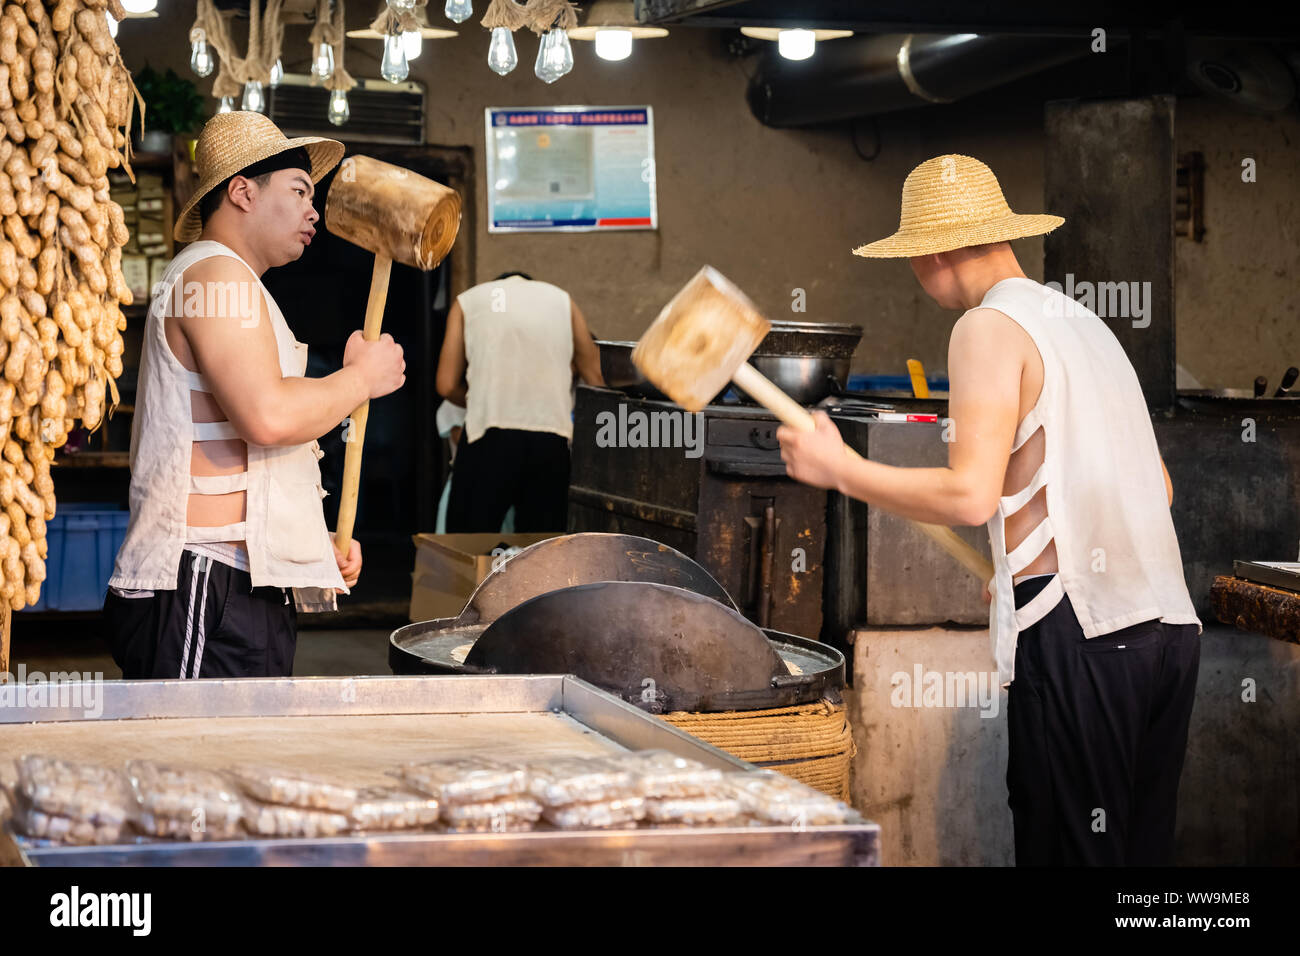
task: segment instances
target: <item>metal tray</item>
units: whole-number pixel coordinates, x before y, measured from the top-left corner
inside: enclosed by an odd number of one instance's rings
[[[218,769],[243,760],[275,761],[285,766],[346,773],[360,783],[385,780],[383,771],[405,760],[473,753],[506,758],[552,754],[594,754],[660,747],[728,770],[752,767],[570,675],[522,676],[382,677],[109,682],[58,685],[59,700],[0,709],[0,755],[42,752],[118,765],[135,756]],[[0,863],[40,865],[711,865],[878,865],[879,826],[859,818],[849,825],[825,827],[636,828],[609,830],[466,834],[423,833],[302,840],[277,839],[200,843],[145,841],[101,847],[43,847],[0,829]]]

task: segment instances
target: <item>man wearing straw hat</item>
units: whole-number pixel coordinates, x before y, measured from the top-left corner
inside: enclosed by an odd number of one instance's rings
[[[995,657],[1003,683],[1009,681],[1009,802],[1013,815],[1017,864],[1157,865],[1171,863],[1176,799],[1199,663],[1200,624],[1188,595],[1170,510],[1173,489],[1156,443],[1140,383],[1119,342],[1099,317],[1064,294],[1024,276],[1009,240],[1048,233],[1064,222],[1059,216],[1012,214],[991,169],[974,158],[947,154],[916,166],[903,184],[900,228],[892,236],[853,250],[863,257],[908,259],[925,292],[943,308],[963,311],[951,334],[948,359],[950,436],[947,468],[903,468],[847,458],[837,428],[820,412],[815,433],[778,430],[789,475],[922,522],[988,526],[996,574],[986,590]]]
[[[297,341],[259,278],[266,270],[298,259],[315,234],[314,186],[340,161],[343,144],[316,136],[288,140],[270,120],[255,112],[220,113],[206,124],[195,147],[199,185],[181,212],[173,234],[188,246],[174,258],[154,293],[144,328],[131,443],[130,519],[104,604],[114,658],[127,678],[291,676],[296,642],[296,611],[333,607],[335,593],[346,593],[358,578],[362,560],[355,540],[347,556],[334,550],[323,516],[317,438],[339,425],[358,404],[392,392],[404,382],[402,350],[388,335],[367,343],[357,330],[346,344],[342,369],[323,378],[304,378],[308,348]]]

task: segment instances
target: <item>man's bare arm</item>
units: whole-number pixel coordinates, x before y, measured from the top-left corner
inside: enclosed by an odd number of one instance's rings
[[[1020,382],[1023,361],[1013,321],[993,311],[977,309],[963,315],[954,328],[949,347],[950,421],[949,467],[942,468],[901,468],[867,460],[843,469],[839,489],[843,493],[912,519],[936,524],[977,525],[986,522],[996,512],[1018,419]]]
[[[1167,495],[1169,505],[1172,506],[1173,492],[1172,482],[1166,465],[1161,456],[1161,463]]]
[[[605,386],[601,370],[599,349],[593,340],[582,313],[576,304],[571,302],[571,320],[574,351],[573,368],[587,385]]]
[[[467,407],[467,360],[464,337],[464,314],[459,302],[453,302],[447,316],[446,327],[436,375],[436,387],[442,397],[459,406]]]
[[[243,440],[260,445],[288,445],[305,443],[330,431],[372,394],[372,384],[364,369],[347,366],[324,378],[283,377],[279,366],[277,345],[264,298],[251,271],[237,260],[225,256],[210,258],[197,263],[184,273],[182,291],[201,290],[204,304],[189,315],[175,316],[195,359],[198,369],[210,383],[217,401]],[[208,297],[209,289],[223,294]]]

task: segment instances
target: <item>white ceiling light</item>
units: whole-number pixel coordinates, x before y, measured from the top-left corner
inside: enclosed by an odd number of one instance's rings
[[[667,36],[669,31],[661,27],[642,25],[636,21],[634,3],[621,0],[597,0],[590,8],[581,25],[567,32],[572,40],[595,41],[595,51],[601,58],[612,61],[625,59],[630,55],[634,39],[657,38]]]
[[[817,42],[842,38],[854,35],[852,31],[819,29],[815,30],[741,26],[741,33],[751,38],[777,42],[779,51],[783,57],[796,60],[806,59],[812,56]]]
[[[121,0],[123,9],[129,14],[139,14],[151,12],[157,7],[157,0]]]

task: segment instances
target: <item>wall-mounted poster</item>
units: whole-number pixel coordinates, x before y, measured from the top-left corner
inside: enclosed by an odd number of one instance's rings
[[[536,109],[488,108],[485,113],[490,232],[546,231],[585,231],[657,228],[657,214],[652,107],[595,107],[573,106]]]

